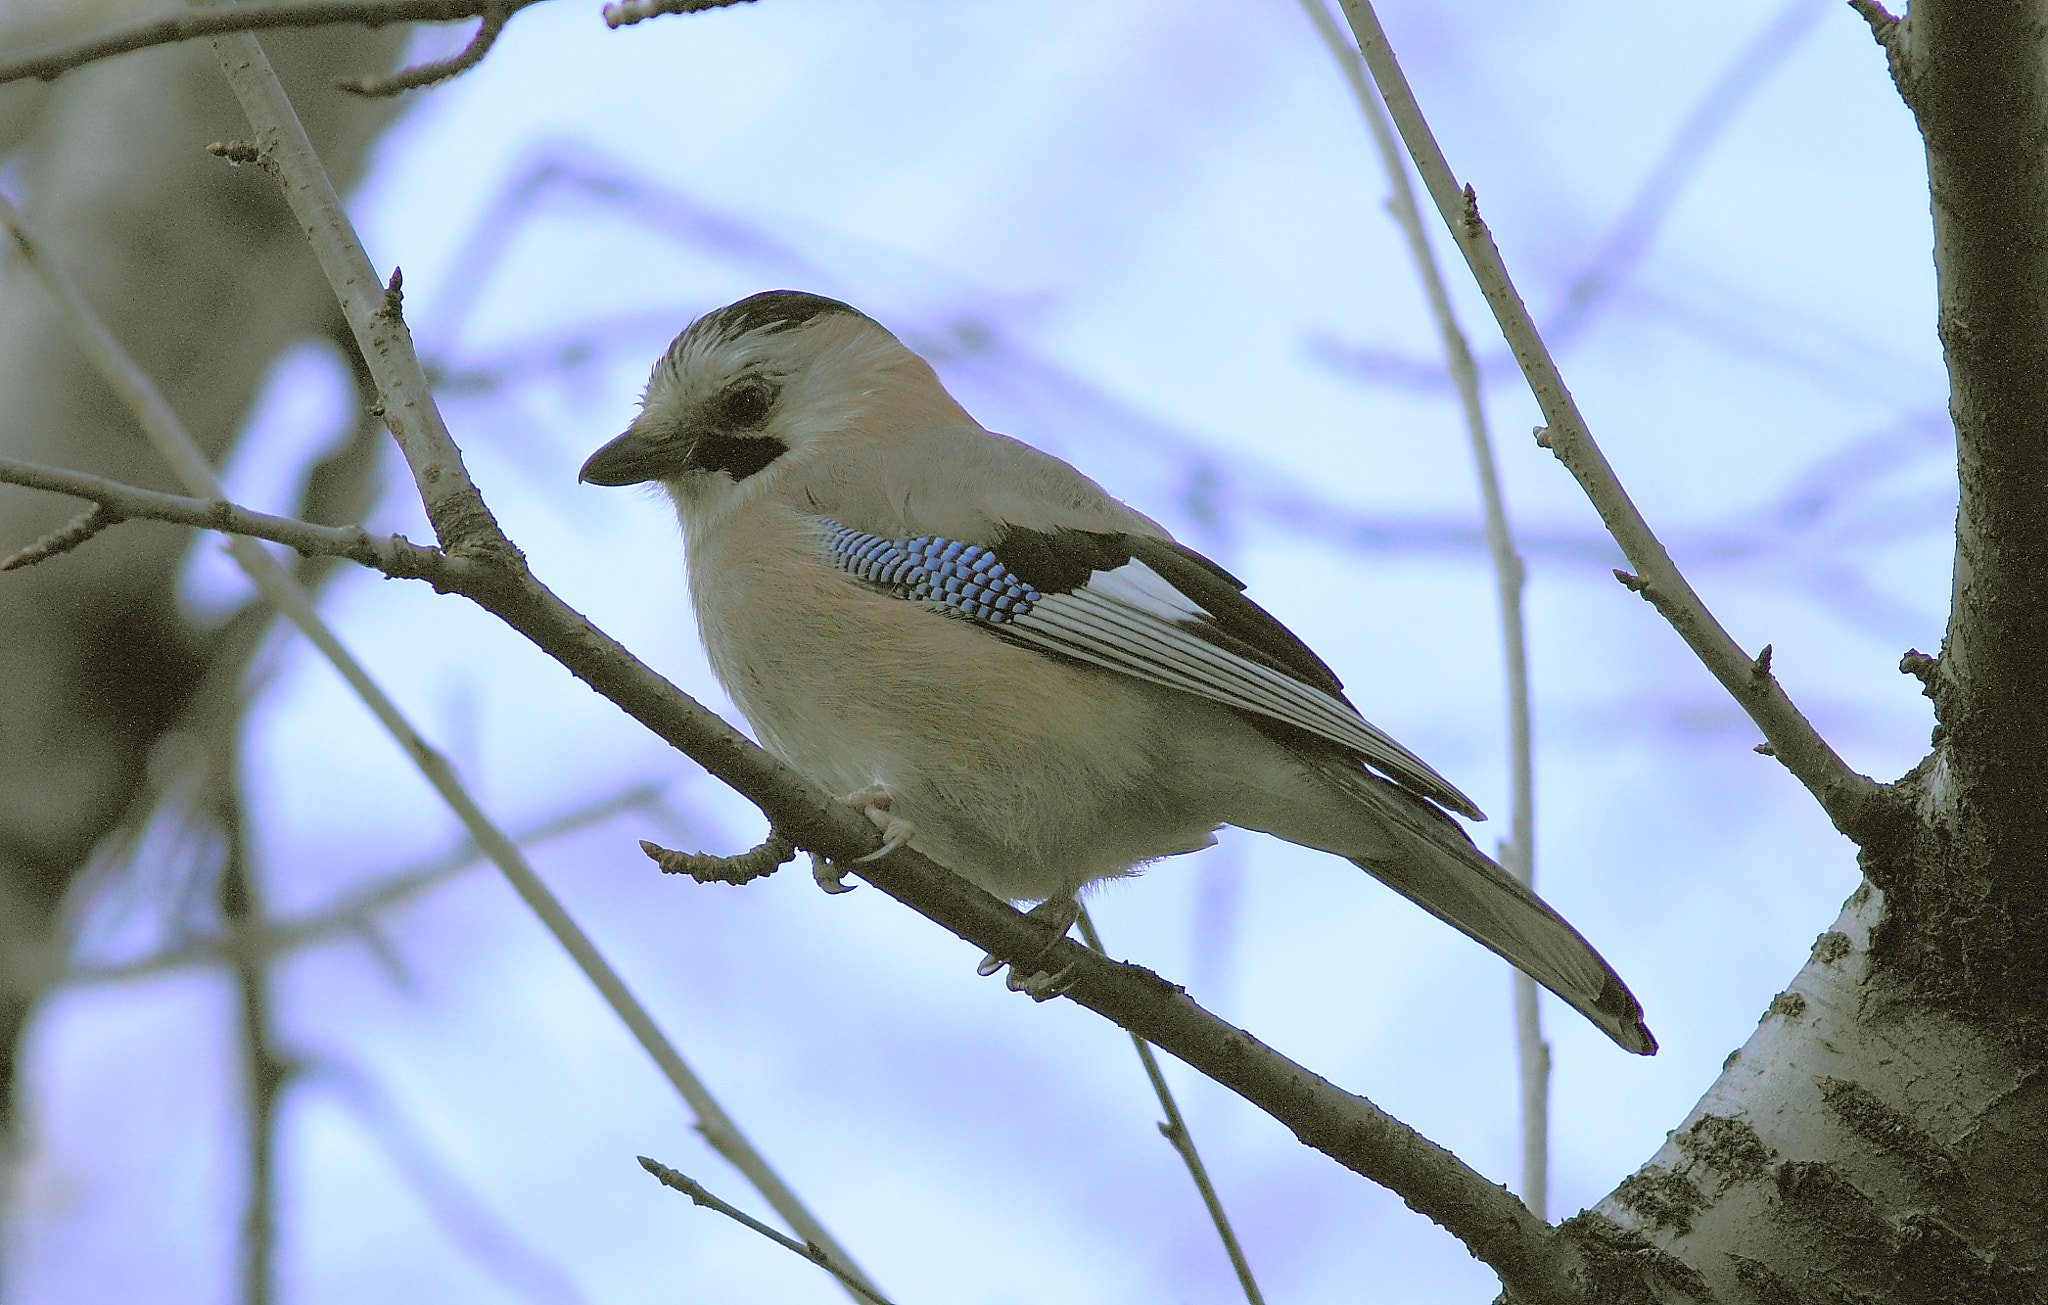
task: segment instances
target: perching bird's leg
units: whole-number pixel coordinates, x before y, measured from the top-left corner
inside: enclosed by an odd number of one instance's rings
[[[892,795],[884,785],[876,783],[840,799],[845,803],[860,809],[882,830],[885,840],[880,849],[842,865],[812,851],[813,878],[821,889],[829,894],[851,892],[856,885],[844,882],[851,865],[877,860],[908,844],[917,834],[913,822],[891,814]]]
[[[881,830],[885,838],[884,844],[873,852],[854,859],[854,865],[878,860],[909,844],[916,835],[917,829],[912,822],[891,813],[892,796],[885,785],[875,783],[841,799],[847,804],[862,810]]]
[[[1049,973],[1036,966],[1067,933],[1079,916],[1080,906],[1074,894],[1060,894],[1046,899],[1025,913],[1028,918],[1049,926],[1053,931],[1044,948],[1031,958],[1007,961],[992,953],[985,955],[976,971],[983,977],[990,976],[1007,964],[1011,967],[1006,982],[1010,990],[1024,992],[1038,1002],[1064,993],[1063,981],[1069,977],[1071,966]]]

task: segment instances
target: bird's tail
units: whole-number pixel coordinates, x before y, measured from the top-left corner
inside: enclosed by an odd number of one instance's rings
[[[1455,823],[1418,799],[1359,768],[1334,760],[1311,766],[1334,793],[1320,801],[1304,802],[1298,793],[1259,812],[1264,819],[1239,822],[1288,840],[1345,856],[1402,895],[1510,962],[1581,1012],[1623,1048],[1641,1055],[1655,1054],[1657,1042],[1643,1022],[1641,1005],[1597,951],[1548,904],[1479,851]]]

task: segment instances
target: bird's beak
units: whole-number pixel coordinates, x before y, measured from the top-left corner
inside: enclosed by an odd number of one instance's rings
[[[679,463],[677,441],[652,439],[642,433],[637,423],[590,455],[579,472],[579,482],[605,486],[625,486],[659,478],[675,469]]]

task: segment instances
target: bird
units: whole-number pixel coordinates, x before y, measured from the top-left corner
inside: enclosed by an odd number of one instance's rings
[[[1059,458],[982,427],[947,390],[930,364],[874,319],[838,299],[775,289],[698,316],[654,363],[636,419],[583,463],[579,481],[603,487],[654,483],[672,500],[681,525],[691,601],[712,670],[765,749],[818,785],[864,809],[886,835],[881,854],[904,844],[1000,898],[1037,904],[1065,932],[1084,888],[1211,845],[1224,825],[1252,830],[1343,857],[1542,983],[1631,1053],[1656,1052],[1639,1002],[1596,950],[1548,904],[1481,852],[1450,814],[1484,820],[1480,809],[1441,774],[1358,713],[1330,666],[1244,592],[1246,585]]]

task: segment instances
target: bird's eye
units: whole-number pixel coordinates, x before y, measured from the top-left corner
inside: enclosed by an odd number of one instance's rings
[[[724,390],[717,398],[714,408],[715,418],[718,424],[729,429],[751,429],[761,426],[768,418],[776,397],[774,388],[761,380],[750,379],[738,382]]]

